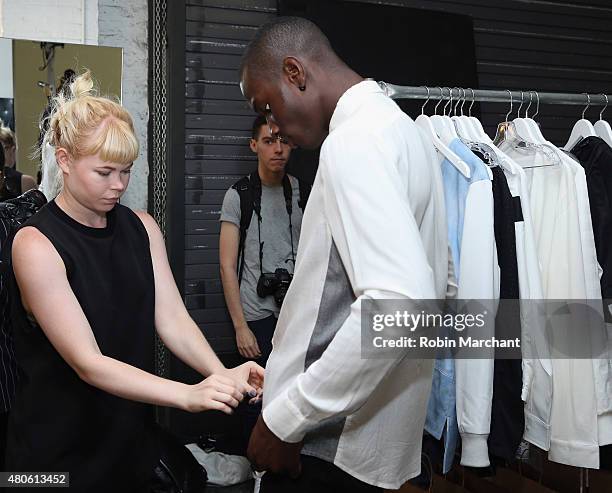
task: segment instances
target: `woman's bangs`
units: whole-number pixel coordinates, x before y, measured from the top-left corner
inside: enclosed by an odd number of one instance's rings
[[[95,135],[92,147],[86,154],[98,154],[103,161],[124,164],[129,164],[137,159],[139,151],[139,144],[130,125],[126,122],[122,120],[111,118],[104,126],[102,130]]]

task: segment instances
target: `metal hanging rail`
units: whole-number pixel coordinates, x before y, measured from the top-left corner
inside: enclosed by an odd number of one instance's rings
[[[380,82],[386,93],[391,99],[413,99],[448,100],[451,89],[453,100],[461,99],[468,103],[472,101],[479,102],[520,103],[521,101],[528,102],[531,94],[534,101],[538,99],[540,104],[574,105],[583,106],[591,105],[600,106],[606,105],[608,101],[612,101],[612,95],[579,93],[562,93],[531,91],[520,91],[498,90],[487,90],[453,87],[455,88],[444,87],[441,92],[440,87],[412,86],[403,86]]]

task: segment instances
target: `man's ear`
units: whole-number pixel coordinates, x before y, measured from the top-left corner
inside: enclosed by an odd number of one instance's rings
[[[249,146],[250,144],[250,149],[251,149],[253,153],[257,153],[257,142],[256,140],[251,138],[250,141]]]
[[[287,57],[283,60],[283,74],[290,84],[294,85],[297,89],[306,87],[306,77],[304,67],[302,63],[296,58],[291,56]]]
[[[69,165],[72,160],[70,155],[65,148],[59,147],[61,148],[56,149],[55,155],[56,157],[56,161],[58,165],[64,173],[69,174]]]

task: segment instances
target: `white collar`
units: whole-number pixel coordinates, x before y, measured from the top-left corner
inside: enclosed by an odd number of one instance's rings
[[[350,87],[339,99],[329,124],[329,131],[330,133],[348,119],[360,105],[363,100],[367,95],[376,93],[385,94],[376,81],[370,79],[366,79]]]

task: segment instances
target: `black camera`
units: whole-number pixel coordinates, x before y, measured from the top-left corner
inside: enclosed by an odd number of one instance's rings
[[[258,281],[257,289],[257,293],[259,297],[263,298],[270,295],[273,295],[275,302],[279,307],[282,305],[283,301],[293,277],[285,268],[277,268],[274,273],[262,273]]]

